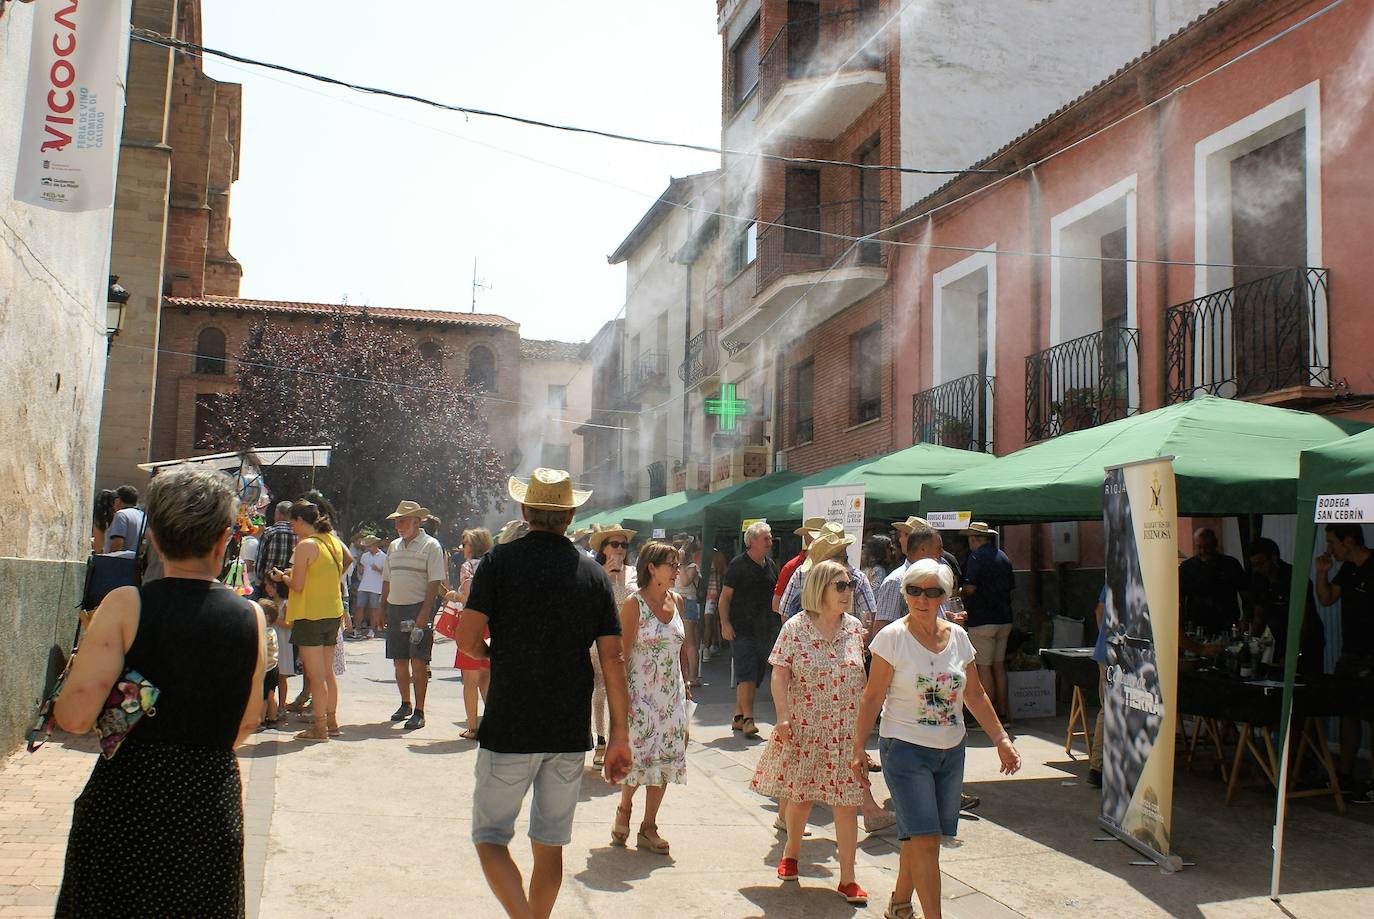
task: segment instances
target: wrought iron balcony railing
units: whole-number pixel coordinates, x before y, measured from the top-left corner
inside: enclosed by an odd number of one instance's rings
[[[825,77],[837,72],[869,70],[881,67],[883,48],[881,31],[882,19],[876,14],[877,3],[870,0],[856,8],[790,20],[775,33],[764,49],[760,58],[759,85],[760,108],[765,107],[787,82]]]
[[[720,352],[717,329],[705,329],[689,340],[686,350],[686,360],[678,367],[678,374],[686,388],[690,389],[719,370]]]
[[[665,352],[652,351],[642,353],[631,366],[626,378],[625,388],[627,395],[637,395],[647,387],[663,383],[666,379],[668,360],[668,356]]]
[[[882,199],[854,199],[810,206],[787,208],[773,218],[768,226],[761,226],[758,239],[759,255],[757,290],[762,291],[778,277],[828,268],[851,248],[851,237],[867,235],[881,229]],[[855,265],[882,265],[884,256],[883,247],[875,241],[865,241],[855,246],[848,256]]]
[[[1029,443],[1122,418],[1138,412],[1139,330],[1127,327],[1116,327],[1068,341],[1028,357],[1026,361],[1026,438]]]
[[[980,452],[992,452],[992,413],[995,377],[975,373],[960,377],[913,395],[912,426],[914,443],[934,443],[949,447]]]
[[[1228,398],[1244,398],[1296,387],[1329,385],[1329,362],[1325,320],[1329,285],[1327,268],[1294,267],[1184,303],[1166,310],[1166,398],[1169,403],[1183,402],[1202,392]]]
[[[665,461],[660,460],[649,464],[646,468],[649,479],[650,498],[659,497],[667,495],[667,466]]]

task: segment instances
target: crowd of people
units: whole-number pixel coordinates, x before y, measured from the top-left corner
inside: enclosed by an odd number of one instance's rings
[[[886,916],[939,915],[939,839],[956,833],[959,809],[978,803],[961,797],[966,706],[995,742],[1006,773],[1020,763],[990,695],[980,642],[964,631],[959,582],[971,607],[1009,586],[978,576],[978,547],[961,579],[937,532],[918,517],[897,523],[895,541],[869,539],[860,567],[848,562],[855,535],[818,518],[801,525],[802,551],[779,567],[768,523],[750,525],[738,556],[716,547],[703,569],[701,546],[693,539],[639,541],[635,531],[617,524],[568,533],[573,515],[590,493],[573,489],[568,473],[543,469],[508,486],[524,517],[495,535],[474,527],[446,555],[428,508],[406,499],[388,517],[395,539],[364,532],[340,539],[333,507],[318,493],[272,507],[273,521],[240,521],[228,480],[205,468],[179,467],[157,475],[142,511],[132,490],[116,495],[99,537],[135,545],[143,538],[166,559],[163,577],[112,592],[93,618],[81,653],[57,707],[64,728],[87,730],[99,714],[92,688],[135,666],[162,692],[158,717],[132,731],[119,757],[97,764],[73,825],[62,902],[71,915],[98,912],[118,868],[96,853],[132,807],[113,790],[127,769],[150,770],[170,787],[163,867],[137,881],[151,905],[170,893],[158,885],[196,864],[208,904],[242,902],[242,816],[237,797],[213,813],[218,849],[190,844],[172,854],[180,834],[201,835],[199,799],[211,782],[223,801],[238,784],[231,750],[246,737],[295,713],[308,721],[296,738],[318,744],[340,736],[338,679],[343,641],[382,638],[400,699],[391,721],[423,728],[436,616],[445,607],[455,611],[456,668],[462,672],[467,739],[478,741],[472,837],[491,888],[510,915],[548,915],[557,894],[586,758],[621,790],[610,828],[610,842],[665,856],[672,850],[657,822],[669,785],[685,783],[694,694],[704,661],[728,652],[735,685],[732,731],[764,744],[751,785],[776,803],[776,827],[786,835],[776,877],[795,882],[810,811],[817,802],[832,809],[840,864],[838,893],[853,904],[868,902],[854,870],[860,820],[868,833],[896,825],[902,865]],[[530,790],[534,868],[527,888],[507,850],[523,800]],[[214,709],[192,725],[183,694],[202,669],[216,688]],[[768,680],[776,716],[766,741],[754,716],[757,691]],[[188,624],[219,616],[217,626],[185,641],[171,612],[184,607]],[[888,814],[873,798],[869,774],[882,770],[895,808]],[[865,747],[881,709],[880,766],[871,763]],[[226,570],[242,571],[244,590],[226,587]],[[288,680],[303,676],[302,693],[289,702]],[[215,658],[212,640],[243,652]],[[205,858],[219,859],[224,871],[204,871]],[[558,616],[549,616],[548,597],[558,597]]]

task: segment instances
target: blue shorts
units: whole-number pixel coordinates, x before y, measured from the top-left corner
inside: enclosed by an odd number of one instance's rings
[[[361,609],[381,608],[381,597],[380,593],[359,590],[357,593],[356,608]]]
[[[898,839],[906,840],[916,836],[938,835],[955,836],[957,832],[964,772],[965,742],[949,749],[940,749],[916,745],[896,738],[882,737],[879,742],[882,770],[894,807]]]
[[[681,614],[681,617],[684,622],[697,622],[701,621],[701,612],[699,602],[694,598],[683,598]]]
[[[549,846],[565,846],[570,842],[574,811],[579,798],[586,753],[498,753],[482,748],[478,752],[475,770],[471,837],[474,844],[508,845],[514,835],[514,825],[527,792],[534,786],[528,835],[532,841]]]
[[[730,643],[733,666],[733,675],[736,684],[747,682],[761,684],[767,669],[769,656],[774,646],[774,639],[742,635],[736,631],[735,637]]]

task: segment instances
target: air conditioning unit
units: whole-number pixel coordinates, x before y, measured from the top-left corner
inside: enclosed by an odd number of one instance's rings
[[[788,453],[785,451],[778,451],[773,458],[773,472],[782,472],[787,471],[788,465]]]

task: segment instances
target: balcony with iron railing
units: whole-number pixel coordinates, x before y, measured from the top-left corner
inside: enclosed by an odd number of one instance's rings
[[[886,254],[881,244],[871,240],[855,243],[854,238],[880,230],[883,202],[879,199],[855,199],[784,209],[759,229],[755,295],[750,309],[726,314],[727,326],[720,336],[723,347],[732,353],[765,329],[787,308],[798,307],[790,328],[810,329],[880,288],[887,281]]]
[[[1127,417],[1139,412],[1139,330],[1126,327],[1114,327],[1064,342],[1026,358],[1026,441],[1033,442]]]
[[[1169,404],[1185,401],[1201,393],[1271,403],[1297,403],[1324,392],[1330,384],[1327,315],[1329,284],[1327,268],[1293,267],[1259,279],[1214,292],[1166,310],[1166,399]]]
[[[917,393],[913,394],[912,427],[914,443],[933,443],[953,448],[992,453],[992,416],[994,388],[994,377],[975,373],[966,375]]]
[[[686,389],[691,389],[718,376],[720,362],[719,329],[705,329],[689,340],[686,350],[686,358],[678,369],[678,374]]]
[[[667,465],[665,460],[659,460],[649,464],[646,468],[649,481],[649,497],[652,498],[667,495]]]
[[[768,40],[760,58],[758,123],[764,127],[786,126],[777,133],[817,140],[834,140],[856,117],[881,97],[886,88],[882,23],[873,1],[854,8],[789,20]]]
[[[642,353],[631,365],[625,379],[625,392],[628,397],[633,398],[643,394],[646,390],[656,387],[666,385],[667,379],[668,356],[666,352],[651,351]]]

